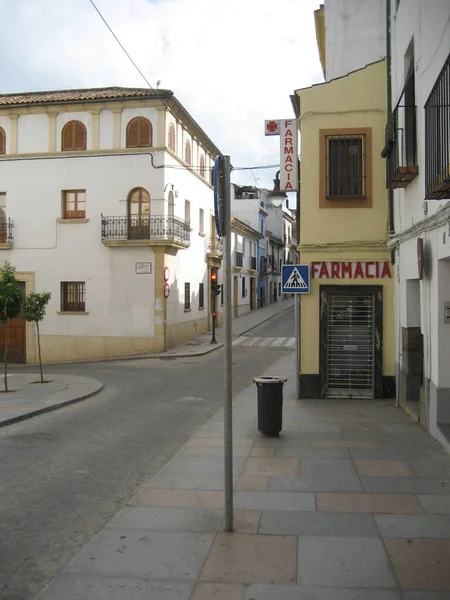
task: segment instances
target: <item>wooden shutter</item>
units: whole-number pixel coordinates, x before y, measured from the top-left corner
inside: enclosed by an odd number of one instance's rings
[[[4,131],[1,127],[0,130],[0,154],[5,154],[6,152],[6,136]]]
[[[62,150],[64,151],[73,150],[73,134],[74,122],[69,122],[64,126],[62,133]]]
[[[139,130],[139,134],[138,147],[147,147],[151,146],[151,127],[150,122],[142,118],[138,118]]]
[[[74,132],[74,150],[86,150],[86,129],[84,125],[80,122],[76,121],[77,122],[73,122]]]
[[[169,129],[169,137],[168,144],[170,149],[175,152],[175,129],[173,124],[170,124]]]
[[[127,131],[127,141],[126,146],[130,148],[131,147],[138,147],[139,137],[139,123],[138,119],[134,119],[128,124]]]

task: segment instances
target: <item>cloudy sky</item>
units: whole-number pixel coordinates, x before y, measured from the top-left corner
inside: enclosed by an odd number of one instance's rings
[[[264,120],[293,117],[289,96],[295,89],[323,81],[316,44],[313,11],[319,7],[320,0],[94,0],[95,4],[152,86],[170,89],[224,154],[229,154],[234,167],[273,165],[279,162],[278,137],[264,137]],[[0,93],[106,86],[148,87],[106,27],[89,0],[0,0],[2,23],[0,75]],[[233,171],[232,182],[271,188],[276,167],[262,170]]]

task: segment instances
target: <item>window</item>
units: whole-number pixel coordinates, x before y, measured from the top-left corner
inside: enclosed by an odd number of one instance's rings
[[[5,154],[6,152],[6,135],[4,130],[0,126],[0,154]]]
[[[450,199],[450,116],[449,112],[450,98],[450,55],[449,55],[425,104],[425,182],[427,199]]]
[[[185,162],[189,165],[191,165],[191,146],[189,140],[187,140],[185,146]]]
[[[203,153],[200,157],[200,174],[204,179],[205,177],[205,159]]]
[[[128,197],[128,239],[150,239],[150,196],[147,190],[143,188],[136,188],[131,191]]]
[[[86,216],[86,195],[85,190],[67,190],[63,192],[63,219],[84,219]]]
[[[152,126],[149,120],[143,117],[137,117],[128,122],[126,133],[126,147],[129,148],[152,147]]]
[[[79,121],[74,120],[67,123],[62,130],[62,151],[86,150],[86,139],[87,137],[85,125]]]
[[[204,283],[200,283],[199,286],[199,308],[204,308]]]
[[[365,196],[365,137],[361,135],[330,135],[325,138],[326,147],[325,150],[326,154],[327,176],[326,195],[328,199],[337,198],[361,198]]]
[[[61,312],[85,312],[85,282],[61,282]]]
[[[184,309],[186,310],[190,310],[191,306],[190,291],[190,283],[185,283],[185,292]]]
[[[201,207],[199,210],[199,233],[202,234],[204,233],[204,211]]]
[[[174,152],[176,151],[176,147],[175,128],[172,122],[169,126],[168,135],[168,147]]]
[[[188,223],[190,223],[191,218],[190,209],[190,202],[189,200],[185,200],[185,221]]]
[[[244,277],[243,276],[241,281],[242,283],[242,297],[243,299],[246,295],[246,278]]]

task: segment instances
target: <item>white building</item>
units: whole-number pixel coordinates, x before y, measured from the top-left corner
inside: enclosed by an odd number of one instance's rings
[[[249,312],[257,308],[257,249],[259,241],[263,239],[263,235],[247,223],[241,220],[237,216],[232,216],[231,223],[232,239],[231,237],[232,265],[232,311],[234,317],[238,317]]]
[[[391,70],[391,116],[386,131],[386,143],[383,153],[387,160],[388,184],[392,190],[395,215],[392,248],[395,254],[397,290],[397,381],[399,402],[450,450],[450,235],[450,57],[450,3],[446,0],[434,0],[425,4],[419,0],[391,0],[389,20],[390,30],[388,66]]]
[[[222,258],[216,250],[211,175],[214,158],[220,151],[170,91],[129,88],[102,88],[0,95],[0,202],[3,215],[0,230],[0,259],[7,259],[16,267],[18,279],[24,282],[27,291],[51,291],[52,297],[41,328],[44,361],[59,361],[157,352],[186,340],[208,329],[211,324],[210,274],[220,268]],[[32,363],[37,360],[34,328],[20,320],[13,325],[17,328],[16,360]]]

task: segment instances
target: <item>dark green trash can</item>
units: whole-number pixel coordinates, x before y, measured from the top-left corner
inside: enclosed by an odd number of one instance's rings
[[[283,385],[288,379],[275,376],[260,376],[252,379],[257,384],[258,403],[258,429],[263,436],[278,436],[282,428]]]

